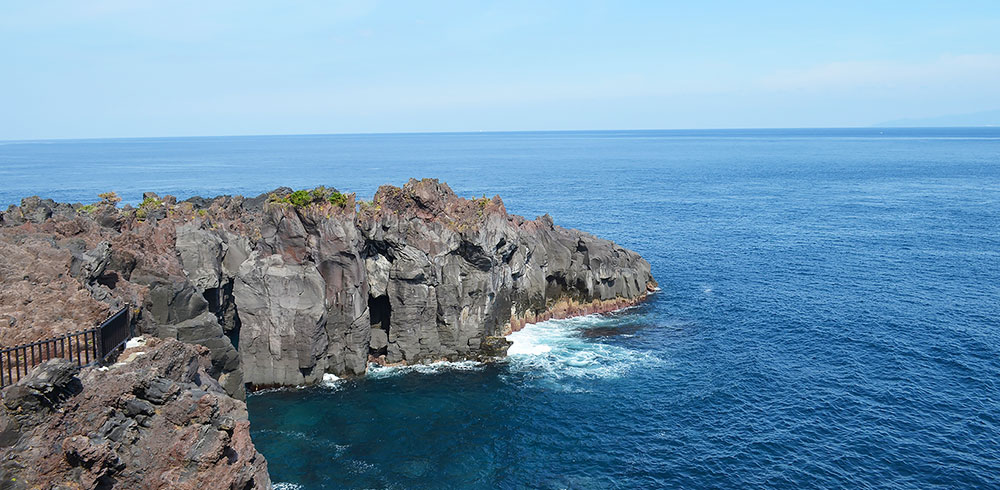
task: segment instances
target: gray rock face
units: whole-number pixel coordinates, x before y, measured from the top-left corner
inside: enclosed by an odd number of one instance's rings
[[[284,385],[316,382],[327,372],[343,375],[363,373],[370,358],[386,364],[503,356],[507,345],[500,336],[527,321],[616,309],[641,299],[654,282],[647,263],[634,253],[588,234],[556,227],[548,216],[531,221],[507,214],[499,198],[474,200],[459,199],[446,185],[432,180],[412,181],[402,188],[385,186],[356,213],[353,206],[338,207],[319,202],[299,207],[260,198],[260,238],[249,245],[253,252],[242,262],[232,291],[241,326],[239,348],[245,381],[257,385]],[[209,244],[200,255],[217,255],[221,249]]]
[[[199,227],[197,223],[189,223],[176,227],[176,248],[187,278],[195,287],[202,291],[220,287],[220,282],[222,278],[222,262],[228,250],[226,243],[216,234]]]
[[[278,254],[261,257],[253,254],[241,267],[233,290],[241,321],[240,348],[244,377],[250,382],[262,385],[296,385],[320,380],[326,368],[325,355],[328,344],[324,306],[325,284],[315,265],[288,263]]]
[[[80,392],[82,388],[75,376],[80,370],[76,363],[65,359],[52,359],[38,366],[16,384],[6,390],[3,399],[4,406],[23,423],[34,423],[44,419],[50,411],[65,399]]]

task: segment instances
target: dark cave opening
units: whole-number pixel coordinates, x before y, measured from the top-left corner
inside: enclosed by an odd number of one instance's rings
[[[371,328],[371,339],[369,347],[369,352],[371,355],[378,356],[386,355],[388,351],[388,337],[390,325],[391,309],[391,305],[387,295],[375,297],[369,296],[368,302]]]
[[[388,333],[390,326],[391,306],[387,295],[383,295],[378,297],[373,297],[369,296],[368,302],[370,318],[370,322],[372,326],[377,326]]]
[[[204,291],[203,295],[208,304],[208,310],[219,317],[220,323],[222,320],[220,313],[221,305],[222,301],[221,296],[222,292],[222,288],[209,288]]]
[[[209,306],[209,311],[213,313],[217,317],[219,324],[223,327],[224,333],[230,340],[233,346],[238,350],[239,346],[239,336],[241,324],[233,294],[233,280],[224,283],[218,288],[210,288],[206,290],[203,295]]]

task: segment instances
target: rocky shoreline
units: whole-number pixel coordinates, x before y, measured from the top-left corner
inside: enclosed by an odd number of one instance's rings
[[[64,204],[32,197],[0,214],[0,342],[7,347],[91,326],[112,310],[130,303],[139,334],[203,346],[209,360],[202,368],[212,384],[238,401],[249,388],[316,384],[326,375],[362,375],[371,362],[393,365],[503,357],[509,344],[503,336],[532,322],[610,311],[637,304],[657,286],[647,262],[634,252],[584,232],[558,227],[548,215],[531,220],[507,213],[501,198],[463,199],[437,179],[411,180],[403,187],[382,186],[368,203],[327,188],[294,191],[285,187],[253,198],[230,196],[184,200],[147,193],[139,207],[123,206],[112,192],[93,204]]]

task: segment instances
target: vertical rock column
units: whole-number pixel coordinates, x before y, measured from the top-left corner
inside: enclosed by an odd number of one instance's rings
[[[239,349],[245,381],[258,386],[307,384],[320,380],[327,367],[326,353],[328,346],[325,313],[325,284],[315,265],[288,263],[278,254],[260,257],[254,252],[240,268],[233,290],[241,322]]]

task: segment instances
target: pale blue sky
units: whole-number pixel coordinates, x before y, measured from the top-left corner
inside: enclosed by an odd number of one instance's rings
[[[0,139],[365,132],[519,130],[866,126],[889,120],[978,112],[1000,108],[1000,2],[665,2],[506,1],[502,2],[332,1],[177,1],[103,0],[58,1],[0,2]]]

